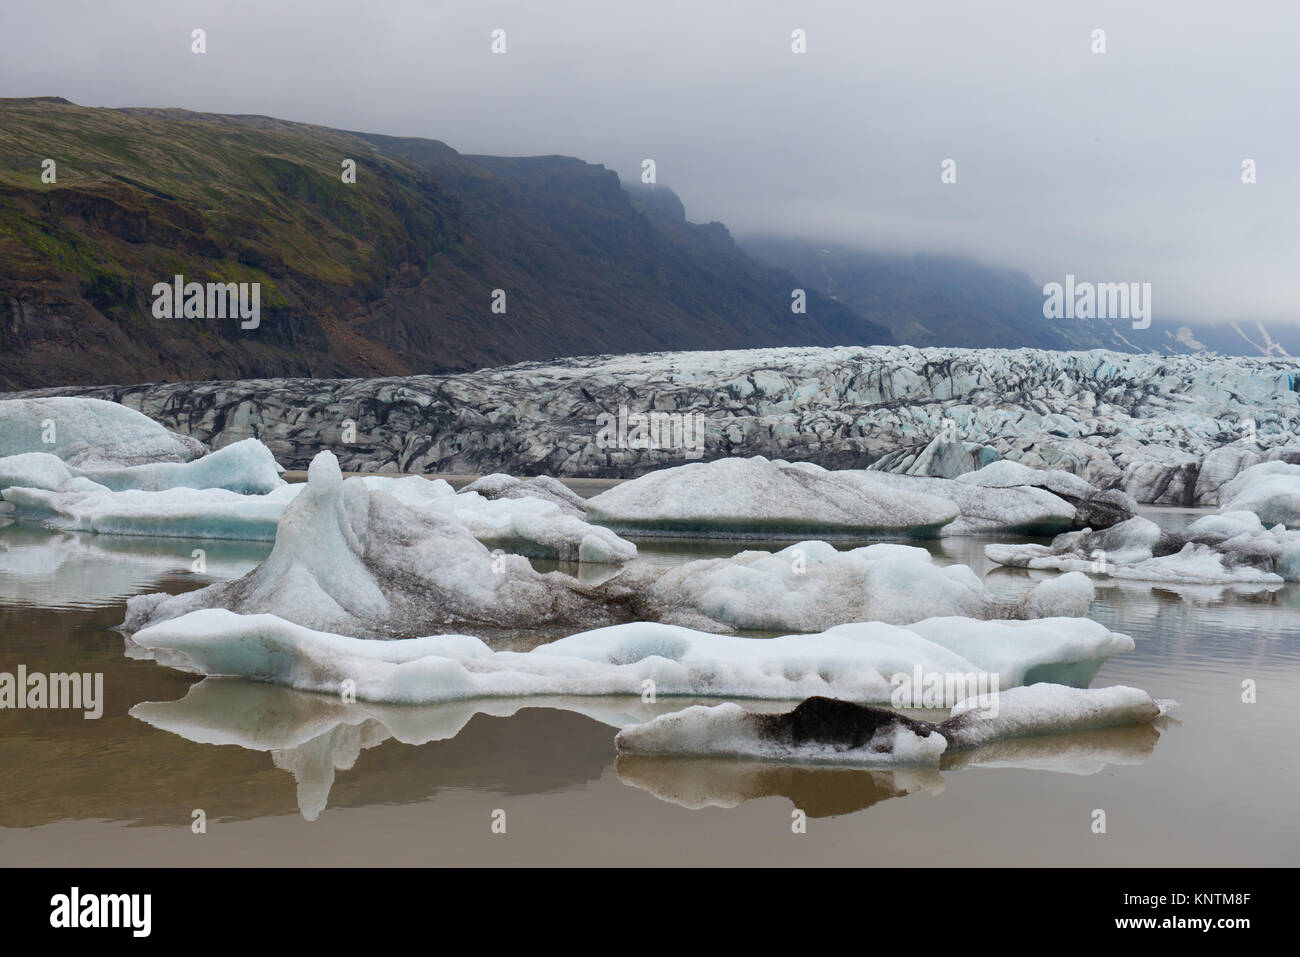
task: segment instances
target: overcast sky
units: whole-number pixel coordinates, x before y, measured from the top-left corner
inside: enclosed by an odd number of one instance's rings
[[[178,106],[201,111],[257,113],[363,131],[437,138],[466,153],[574,155],[636,178],[643,158],[655,159],[659,182],[678,192],[692,221],[723,220],[736,235],[783,234],[882,250],[956,252],[1024,270],[1037,280],[1151,281],[1157,318],[1300,320],[1300,4],[1292,0],[1147,0],[1122,2],[909,0],[905,2],[717,0],[507,0],[290,0],[15,2],[0,3],[0,96],[61,95],[86,106]],[[207,30],[207,54],[190,53],[191,29]],[[807,54],[791,53],[791,30],[806,30]],[[957,183],[940,183],[940,163],[956,159]],[[492,30],[506,30],[506,55],[490,53]],[[1257,184],[1240,182],[1245,158],[1257,161]],[[1090,52],[1094,29],[1105,29],[1107,53]]]

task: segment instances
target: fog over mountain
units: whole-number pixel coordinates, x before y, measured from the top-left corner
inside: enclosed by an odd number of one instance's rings
[[[646,6],[590,2],[435,4],[414,0],[386,0],[361,6],[336,0],[213,3],[142,0],[125,19],[113,5],[73,1],[7,6],[0,16],[0,93],[9,96],[59,95],[86,106],[171,106],[207,112],[264,114],[344,129],[437,139],[467,154],[576,156],[638,182],[645,158],[681,198],[693,222],[722,221],[737,237],[774,236],[897,255],[961,256],[1024,273],[1033,287],[1072,274],[1091,281],[1151,282],[1156,323],[1291,323],[1300,318],[1300,291],[1291,279],[1300,251],[1294,211],[1300,203],[1294,38],[1300,27],[1300,8],[1287,2],[1097,2],[1084,6],[1005,2],[963,6],[757,3],[707,6],[676,0]],[[191,32],[206,30],[206,54],[191,53]],[[956,183],[939,181],[943,160],[956,160]],[[1255,160],[1257,183],[1242,184],[1241,163]],[[493,30],[505,30],[506,53],[491,53]],[[806,31],[806,54],[791,52],[795,29]],[[1095,30],[1105,30],[1106,53],[1093,53]]]

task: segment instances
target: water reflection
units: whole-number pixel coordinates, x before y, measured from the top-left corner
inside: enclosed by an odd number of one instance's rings
[[[660,699],[652,705],[634,697],[548,697],[463,701],[423,707],[343,702],[337,698],[236,679],[206,678],[175,702],[140,702],[128,713],[149,725],[202,745],[229,745],[270,754],[273,765],[294,777],[300,814],[314,822],[327,805],[337,772],[353,770],[361,753],[392,740],[416,747],[456,738],[477,715],[507,718],[527,709],[575,713],[614,730],[692,705],[718,703],[713,699]],[[943,792],[941,768],[870,769],[797,765],[736,759],[658,757],[619,755],[615,765],[620,779],[665,801],[690,808],[733,807],[755,798],[783,795],[812,817],[831,816],[862,810],[887,799],[921,791],[936,794]],[[1111,765],[1138,765],[1153,751],[1161,731],[1149,725],[1000,742],[980,749],[946,756],[940,768],[1006,767],[1088,775]],[[751,711],[787,710],[792,702],[755,701],[744,704]],[[613,751],[613,730],[608,735],[610,755]]]
[[[0,523],[0,604],[52,608],[90,608],[110,605],[138,593],[153,590],[163,578],[180,573],[193,573],[196,587],[212,581],[240,577],[258,564],[269,552],[271,544],[221,541],[139,537],[56,531],[8,520]],[[201,559],[193,553],[201,548]]]

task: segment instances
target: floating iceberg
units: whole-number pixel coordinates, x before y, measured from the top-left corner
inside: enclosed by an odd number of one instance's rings
[[[526,535],[543,542],[546,528],[572,529],[569,542],[582,532],[581,557],[619,560],[619,539],[605,540],[549,502],[526,498],[491,501],[419,478],[356,478],[343,482],[334,456],[323,452],[312,464],[308,486],[286,503],[270,557],[243,579],[176,596],[141,596],[130,600],[125,628],[130,631],[201,608],[224,608],[244,614],[271,614],[314,629],[372,636],[414,635],[445,627],[572,630],[639,620],[671,623],[701,630],[819,631],[844,622],[868,620],[902,624],[937,615],[1015,619],[1084,615],[1093,598],[1093,586],[1082,574],[1040,584],[1016,601],[997,601],[967,566],[936,567],[923,549],[883,543],[841,553],[826,542],[802,542],[777,553],[747,552],[733,558],[701,560],[670,569],[636,562],[608,580],[589,585],[559,573],[540,575],[521,557],[490,553],[477,539],[507,543],[506,535]],[[504,530],[487,519],[496,509],[514,517]],[[539,518],[540,527],[533,528],[519,518]]]
[[[259,495],[271,492],[285,484],[278,474],[282,471],[267,448],[255,439],[248,439],[194,460],[182,463],[165,462],[119,467],[72,467],[53,454],[36,452],[0,458],[0,493],[12,487],[57,492],[79,479],[72,487],[77,490],[142,491],[223,489],[243,494]]]
[[[1041,683],[999,692],[994,715],[982,699],[959,702],[948,719],[941,722],[918,720],[894,711],[823,697],[811,697],[786,714],[753,713],[732,702],[715,706],[695,706],[620,730],[615,742],[621,753],[683,756],[736,757],[815,764],[879,766],[898,764],[938,765],[946,751],[981,747],[1004,739],[1090,730],[1112,726],[1150,723],[1168,714],[1174,703],[1156,701],[1139,689],[1120,686],[1100,689],[1086,689]]]
[[[368,489],[386,492],[402,503],[415,508],[437,511],[462,523],[486,546],[534,558],[605,564],[621,564],[637,557],[636,546],[607,528],[586,523],[572,503],[539,478],[504,486],[505,492],[489,498],[474,490],[475,483],[458,493],[444,480],[429,480],[416,476],[396,478],[366,476],[361,479]],[[546,497],[508,494],[517,488],[541,491]],[[489,487],[500,491],[501,485]],[[564,488],[561,482],[549,481]]]
[[[116,403],[98,399],[67,397],[0,399],[0,458],[33,452],[52,454],[72,466],[83,468],[112,468],[160,462],[183,463],[203,455],[206,449],[199,441],[169,431],[143,414]]]
[[[1079,529],[1086,527],[1105,528],[1135,516],[1137,512],[1137,503],[1129,494],[1117,489],[1101,490],[1074,474],[1058,469],[1037,469],[1007,460],[1001,460],[978,470],[961,475],[956,479],[960,483],[988,488],[1035,488],[1047,491],[1074,507],[1073,527]]]
[[[73,478],[55,490],[14,486],[3,490],[4,500],[14,506],[16,518],[37,522],[54,529],[136,536],[195,539],[263,541],[273,540],[278,522],[288,503],[298,494],[300,486],[284,485],[267,494],[247,495],[219,488],[197,489],[180,487],[156,491],[129,490],[113,491],[84,478]]]
[[[692,535],[726,537],[857,537],[883,535],[932,535],[959,515],[954,503],[928,494],[884,487],[856,471],[833,472],[812,464],[771,461],[760,456],[748,459],[722,459],[658,470],[610,489],[586,501],[589,520],[621,531],[650,535]]]
[[[667,569],[650,589],[650,595],[663,610],[657,617],[661,620],[690,626],[702,617],[712,623],[746,630],[815,632],[852,620],[905,624],[926,618],[953,616],[1012,619],[1085,615],[1094,597],[1094,588],[1085,575],[1067,576],[1041,583],[1015,603],[997,600],[967,565],[937,566],[926,549],[886,542],[840,552],[827,542],[809,541],[790,546],[778,552],[747,551],[730,558],[698,560]]]
[[[567,514],[580,518],[586,518],[586,500],[553,477],[543,476],[521,479],[502,473],[493,473],[480,478],[463,488],[461,493],[476,493],[485,499],[494,500],[505,498],[515,499],[524,498],[540,499],[554,504]]]
[[[1280,461],[1270,461],[1251,466],[1226,483],[1221,492],[1222,512],[1246,511],[1254,513],[1265,526],[1280,525],[1300,529],[1300,466]]]
[[[1017,622],[993,622],[954,618],[931,619],[906,627],[875,623],[845,624],[816,635],[791,635],[768,639],[713,635],[665,624],[636,622],[575,634],[525,652],[494,651],[478,638],[453,634],[394,640],[361,639],[312,630],[271,615],[239,615],[223,609],[204,609],[146,627],[130,636],[133,649],[168,665],[207,675],[235,676],[336,695],[350,689],[358,700],[403,704],[426,704],[477,698],[553,695],[639,695],[652,686],[657,696],[732,697],[795,700],[821,694],[877,704],[891,700],[892,676],[919,668],[928,673],[997,675],[1002,689],[1039,680],[1086,686],[1109,655],[1133,649],[1133,640],[1086,618],[1062,618]]]
[[[343,479],[334,455],[325,452],[313,459],[306,485],[290,486],[271,494],[290,496],[276,527],[274,547],[264,563],[243,578],[180,595],[139,596],[128,601],[126,630],[202,608],[227,608],[249,614],[274,613],[309,627],[369,635],[420,634],[439,627],[460,626],[501,629],[594,627],[644,617],[638,591],[618,579],[590,586],[562,573],[538,574],[523,556],[491,553],[449,509],[406,506],[384,488],[418,499],[434,484],[422,479]],[[491,505],[526,506],[530,500],[505,500]],[[564,522],[577,521],[554,511],[553,516]]]
[[[858,538],[883,535],[920,537],[995,532],[1053,534],[1089,524],[1098,528],[1127,518],[1136,513],[1136,503],[1119,491],[1103,492],[1067,473],[1043,471],[999,462],[957,480],[870,470],[828,471],[812,464],[754,459],[722,459],[655,471],[615,487],[587,501],[588,519],[617,529],[641,534],[784,538],[813,534],[819,537]]]
[[[1115,578],[1183,584],[1231,585],[1236,584],[1280,585],[1285,581],[1300,580],[1300,532],[1290,532],[1279,525],[1267,530],[1253,512],[1243,511],[1204,516],[1180,532],[1164,530],[1148,519],[1137,517],[1101,531],[1086,530],[1058,535],[1049,546],[1034,544],[998,544],[985,546],[986,557],[1002,566],[1087,573]]]
[[[62,530],[162,537],[272,541],[285,509],[304,487],[284,483],[269,449],[250,438],[185,464],[160,463],[116,469],[83,470],[69,467],[52,454],[32,453],[0,459],[0,494],[15,510],[16,516]],[[590,563],[620,564],[636,557],[636,547],[607,528],[586,524],[571,507],[535,497],[504,495],[493,501],[469,490],[457,494],[447,482],[416,477],[394,478],[362,477],[367,488],[383,491],[413,508],[435,511],[464,524],[485,546],[531,557]],[[550,489],[531,479],[526,488]]]

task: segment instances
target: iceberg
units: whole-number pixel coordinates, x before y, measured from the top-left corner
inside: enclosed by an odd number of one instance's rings
[[[794,700],[820,695],[877,703],[890,701],[892,676],[917,669],[940,674],[996,674],[1002,689],[1040,680],[1079,685],[1090,682],[1107,657],[1134,648],[1133,640],[1084,617],[997,622],[953,618],[931,619],[906,627],[877,623],[851,623],[818,634],[760,638],[714,635],[662,623],[632,622],[575,634],[524,652],[492,649],[479,638],[458,634],[391,640],[359,638],[313,630],[272,615],[240,615],[224,609],[203,609],[145,627],[130,636],[131,648],[166,665],[204,675],[240,677],[338,696],[349,690],[358,700],[419,705],[478,698],[571,695],[641,695],[651,688],[657,697],[689,696]]]
[[[1195,585],[1280,585],[1285,581],[1300,580],[1300,532],[1291,532],[1279,525],[1267,530],[1254,512],[1240,511],[1204,516],[1180,532],[1165,530],[1146,518],[1137,517],[1101,531],[1084,530],[1057,536],[1050,546],[1034,544],[992,544],[985,547],[986,557],[998,564],[1011,567],[1085,573],[1123,579]]]
[[[113,469],[82,470],[68,467],[53,454],[32,453],[0,459],[0,493],[19,519],[37,521],[54,529],[144,536],[272,541],[286,506],[303,490],[303,484],[286,485],[269,450],[255,439],[248,439],[184,464],[160,463]],[[586,524],[573,508],[535,497],[506,495],[493,500],[467,490],[457,494],[447,482],[414,476],[399,479],[367,475],[360,480],[370,489],[383,491],[413,508],[438,512],[464,524],[487,547],[541,559],[618,565],[636,557],[636,547],[607,528]],[[530,480],[529,488],[550,488]]]
[[[540,575],[521,557],[489,552],[482,540],[504,544],[508,533],[545,542],[545,528],[571,528],[570,542],[587,526],[548,502],[530,498],[488,500],[419,478],[355,478],[343,481],[334,456],[324,452],[313,461],[305,491],[272,493],[288,497],[269,558],[245,578],[177,596],[139,596],[128,601],[127,631],[203,608],[224,608],[244,614],[271,614],[311,628],[368,636],[410,636],[445,626],[513,630],[550,627],[567,631],[640,620],[670,623],[705,631],[821,631],[843,622],[871,620],[902,624],[937,615],[1015,619],[1085,615],[1095,593],[1083,575],[1037,585],[1015,601],[996,600],[967,566],[936,567],[926,550],[884,542],[842,553],[824,541],[801,542],[776,553],[750,550],[732,558],[701,560],[670,568],[635,561],[611,578],[589,584],[559,573]],[[585,559],[619,560],[618,543],[585,533],[578,553]],[[498,508],[515,517],[504,530],[487,519]],[[517,517],[542,515],[542,528],[530,528]]]
[[[531,498],[550,502],[558,506],[563,512],[578,518],[586,518],[586,501],[582,496],[571,490],[560,481],[550,476],[539,476],[521,479],[502,473],[493,473],[481,477],[462,489],[461,493],[475,493],[489,500]]]
[[[665,570],[648,592],[661,609],[659,620],[688,625],[703,619],[711,623],[709,631],[724,626],[757,631],[821,631],[845,622],[870,621],[905,624],[929,617],[1014,618],[1085,616],[1094,597],[1093,584],[1082,574],[1038,584],[1015,602],[997,600],[967,565],[937,566],[924,548],[885,542],[841,552],[822,540],[796,543],[778,552],[746,551],[733,557],[693,561]]]
[[[856,471],[833,472],[809,463],[792,463],[758,457],[746,459],[721,459],[658,470],[610,489],[587,500],[588,520],[620,531],[648,535],[682,535],[739,538],[905,536],[930,536],[959,515],[953,502],[920,492],[885,488]]]
[[[954,479],[869,470],[829,471],[806,462],[770,461],[760,456],[748,459],[722,459],[654,471],[608,490],[586,501],[589,520],[623,531],[647,535],[686,535],[725,538],[763,537],[785,539],[813,534],[827,538],[908,537],[999,532],[1047,535],[1090,525],[1101,528],[1135,515],[1137,503],[1120,491],[1102,491],[1068,473],[1033,469],[1002,461]]]
[[[384,488],[411,498],[439,492],[411,492],[412,482],[434,485],[422,479],[343,479],[336,458],[326,451],[313,459],[306,484],[277,490],[291,500],[264,506],[284,508],[275,527],[275,544],[265,562],[242,578],[180,595],[140,595],[129,600],[125,628],[132,632],[143,625],[203,608],[227,608],[249,614],[274,613],[309,627],[380,636],[420,634],[437,627],[466,626],[493,629],[589,628],[639,618],[644,609],[633,583],[617,579],[590,586],[562,573],[538,574],[523,556],[490,552],[449,509],[406,506]],[[507,500],[493,505],[528,505],[529,500]]]
[[[993,716],[982,698],[959,702],[948,719],[938,722],[915,719],[898,712],[825,697],[811,697],[786,714],[753,713],[734,703],[691,707],[622,729],[615,738],[620,753],[647,755],[735,757],[772,761],[858,766],[937,765],[948,751],[978,748],[1006,739],[1084,731],[1121,725],[1148,724],[1171,713],[1174,702],[1153,700],[1145,691],[1124,686],[1090,689],[1040,683],[999,692]]]
[[[68,397],[32,397],[0,400],[0,458],[29,453],[45,453],[54,455],[69,465],[84,468],[116,468],[147,463],[184,463],[203,455],[207,450],[198,440],[169,431],[142,413],[113,402],[90,398]]]
[[[1244,511],[1254,513],[1265,526],[1280,525],[1300,529],[1300,466],[1280,461],[1269,461],[1247,467],[1224,485],[1221,492],[1221,512],[1235,512]]]

